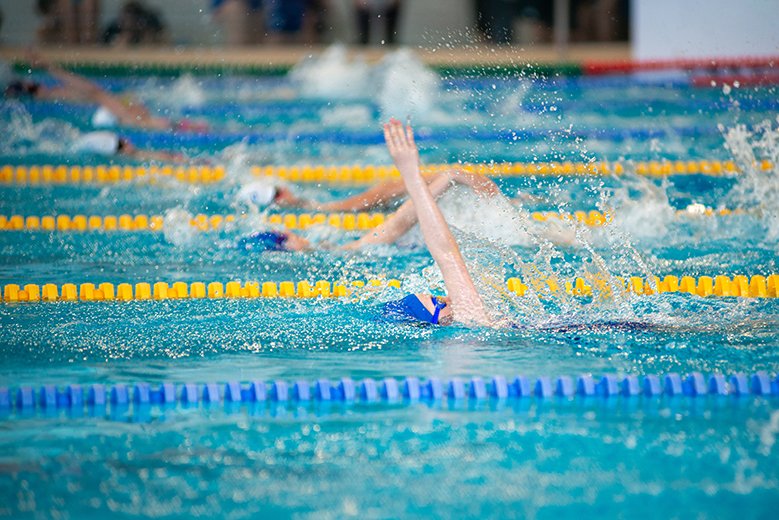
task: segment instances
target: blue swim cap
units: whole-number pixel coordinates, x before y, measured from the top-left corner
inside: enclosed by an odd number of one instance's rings
[[[431,297],[436,310],[431,314],[429,310],[425,307],[416,294],[408,294],[404,298],[386,303],[382,308],[382,316],[392,321],[407,322],[414,322],[419,321],[434,324],[439,324],[439,314],[442,309],[446,307],[447,303],[438,301],[435,297]]]
[[[237,244],[238,249],[248,251],[282,251],[286,250],[284,244],[288,238],[285,233],[272,231],[263,231],[254,233],[240,239]]]

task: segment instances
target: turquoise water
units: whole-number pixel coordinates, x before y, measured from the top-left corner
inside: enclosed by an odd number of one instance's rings
[[[565,278],[600,269],[621,276],[776,274],[779,197],[778,172],[750,169],[750,157],[777,159],[775,88],[692,88],[685,74],[593,79],[439,78],[404,54],[372,68],[330,57],[298,67],[289,78],[98,78],[108,89],[132,92],[166,113],[203,118],[213,126],[210,135],[195,137],[127,131],[136,140],[160,149],[175,144],[198,160],[228,165],[226,182],[201,187],[171,182],[84,186],[0,186],[0,215],[165,214],[165,233],[92,232],[88,233],[0,232],[0,284],[258,280],[263,281],[401,279],[404,289],[363,290],[348,300],[190,300],[0,305],[0,387],[248,381],[430,377],[686,374],[779,373],[779,304],[776,299],[701,298],[682,294],[628,297],[607,301],[573,298],[511,298],[492,286],[529,269]],[[666,396],[376,403],[302,403],[98,409],[76,417],[62,411],[0,417],[0,515],[25,518],[180,517],[581,517],[599,513],[611,517],[768,518],[779,503],[776,437],[779,427],[776,397],[671,397]],[[529,160],[628,160],[625,177],[496,178],[507,198],[530,194],[520,203],[481,205],[464,192],[449,193],[441,203],[493,313],[519,327],[484,329],[396,326],[376,320],[378,305],[409,290],[440,289],[439,279],[415,229],[398,244],[352,254],[334,251],[246,253],[234,247],[240,237],[263,224],[262,217],[235,200],[253,164],[387,164],[390,160],[378,140],[377,123],[394,107],[397,116],[411,115],[421,133],[422,161]],[[101,158],[70,155],[67,142],[85,129],[93,107],[3,102],[0,111],[6,138],[0,148],[3,164],[100,163]],[[664,180],[635,177],[629,159],[734,159],[747,170],[736,177],[677,176]],[[604,228],[545,227],[529,220],[527,210],[596,210],[613,210],[615,221]],[[186,222],[189,214],[247,213],[239,226],[217,232],[194,232]],[[304,196],[327,201],[359,191],[360,186],[293,185]],[[343,243],[359,235],[320,227],[304,232],[317,244]],[[739,215],[701,216],[684,210],[691,204],[745,210]],[[342,84],[310,80],[338,73]]]

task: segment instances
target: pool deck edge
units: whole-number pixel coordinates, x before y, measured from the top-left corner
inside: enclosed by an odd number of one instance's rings
[[[289,67],[308,57],[318,55],[327,50],[328,46],[265,46],[254,47],[145,47],[123,48],[89,47],[41,47],[36,50],[47,59],[64,64],[77,63],[81,64],[144,65],[156,64],[163,65],[250,66]],[[387,54],[402,48],[411,49],[425,63],[431,66],[456,66],[501,65],[514,66],[526,64],[553,65],[579,63],[586,61],[626,61],[631,59],[630,45],[626,43],[571,44],[563,54],[553,45],[515,46],[499,46],[477,45],[440,49],[400,47],[388,48],[346,46],[347,55],[353,59],[360,57],[369,62],[379,61]],[[0,47],[0,58],[9,61],[27,61],[30,49],[23,47]]]

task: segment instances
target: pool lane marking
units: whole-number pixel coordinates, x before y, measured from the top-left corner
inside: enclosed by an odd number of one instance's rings
[[[353,380],[347,376],[334,380],[326,378],[311,380],[236,381],[203,383],[180,383],[164,382],[156,384],[145,382],[83,385],[75,384],[7,387],[0,385],[0,418],[21,418],[42,415],[60,418],[60,411],[80,419],[86,411],[90,416],[99,416],[110,410],[110,417],[125,417],[131,413],[141,416],[152,407],[166,409],[182,406],[187,408],[223,404],[226,412],[235,411],[243,404],[251,406],[279,406],[315,404],[405,404],[446,402],[452,405],[469,403],[543,400],[553,405],[580,399],[642,399],[657,403],[659,398],[669,399],[768,398],[768,403],[775,405],[779,396],[779,377],[760,371],[748,375],[743,373],[706,375],[695,371],[684,376],[677,373],[636,375],[603,374],[598,376],[587,374],[572,377],[567,375],[532,377],[522,375],[506,376],[435,377],[419,378],[414,376]],[[504,408],[475,408],[480,411]],[[458,409],[466,411],[472,408],[464,407]]]
[[[99,216],[91,215],[24,216],[20,215],[0,216],[0,231],[36,231],[59,232],[116,231],[161,231],[164,226],[164,217],[160,215],[136,215],[124,214],[120,215]],[[268,215],[264,222],[269,225],[283,226],[289,229],[301,230],[318,225],[326,225],[348,231],[372,229],[384,223],[387,213],[359,213],[280,213]],[[541,212],[531,212],[531,218],[538,221],[545,221],[551,219],[580,222],[589,226],[601,226],[612,220],[610,214],[593,210],[588,212],[578,211],[572,213],[547,211]],[[223,229],[230,224],[249,217],[245,215],[211,215],[199,214],[190,219],[190,225],[202,231],[213,231]]]
[[[6,284],[3,288],[3,302],[10,304],[30,302],[83,301],[114,301],[196,299],[319,298],[342,298],[366,294],[373,290],[380,291],[388,287],[401,288],[402,282],[395,279],[373,279],[366,281],[300,281],[264,282],[252,281],[209,282],[176,282],[171,284],[164,282],[129,284],[95,283],[35,284]],[[749,277],[742,275],[730,276],[672,276],[644,278],[635,276],[621,277],[590,275],[569,280],[550,278],[524,281],[516,277],[509,278],[505,284],[507,290],[518,297],[531,293],[543,298],[552,297],[564,293],[572,296],[605,299],[626,295],[643,296],[666,293],[682,293],[705,297],[779,298],[779,274],[772,274],[767,276],[755,275]]]
[[[214,184],[226,179],[226,167],[222,165],[154,165],[150,166],[120,165],[45,165],[0,165],[0,185],[79,184],[98,184],[147,181],[152,183],[167,179],[196,184]],[[423,166],[423,171],[432,172],[456,169],[492,176],[565,176],[588,175],[621,175],[627,172],[634,172],[639,175],[657,177],[676,175],[697,174],[715,176],[737,174],[740,168],[732,161],[700,159],[671,161],[581,162],[505,162],[450,164],[434,164]],[[279,179],[294,182],[362,184],[400,178],[395,166],[379,165],[256,165],[250,168],[255,177]],[[774,164],[768,160],[762,160],[752,165],[759,171],[773,170]]]
[[[122,231],[127,232],[160,231],[164,228],[164,217],[160,215],[137,215],[123,214],[102,216],[92,215],[48,215],[44,216],[0,215],[0,231],[86,232],[93,231]],[[282,226],[292,230],[304,230],[312,226],[326,225],[348,231],[372,229],[384,223],[388,215],[380,212],[361,212],[354,213],[273,213],[264,218],[263,223],[274,226]],[[541,222],[556,220],[581,223],[589,227],[600,227],[614,221],[613,213],[594,210],[586,211],[580,210],[575,212],[534,211],[529,213],[532,219]],[[212,215],[198,214],[189,219],[190,225],[202,231],[218,231],[242,219],[247,219],[249,215],[243,214]],[[676,210],[676,216],[692,218],[752,214],[751,210],[722,208],[716,209],[695,203],[682,210]]]

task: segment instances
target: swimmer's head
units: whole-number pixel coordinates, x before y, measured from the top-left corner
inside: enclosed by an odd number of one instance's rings
[[[40,84],[36,82],[24,80],[14,80],[5,88],[4,92],[5,98],[22,98],[35,97],[40,89]]]
[[[279,193],[279,189],[273,184],[263,181],[257,181],[247,184],[241,188],[236,196],[237,200],[246,204],[254,205],[260,207],[268,206],[275,201]]]
[[[404,298],[386,303],[381,309],[382,317],[392,321],[414,323],[418,322],[434,324],[440,324],[439,318],[441,312],[448,304],[442,299],[431,297],[435,312],[431,313],[422,302],[417,294],[408,294]],[[422,295],[423,299],[429,296]]]

